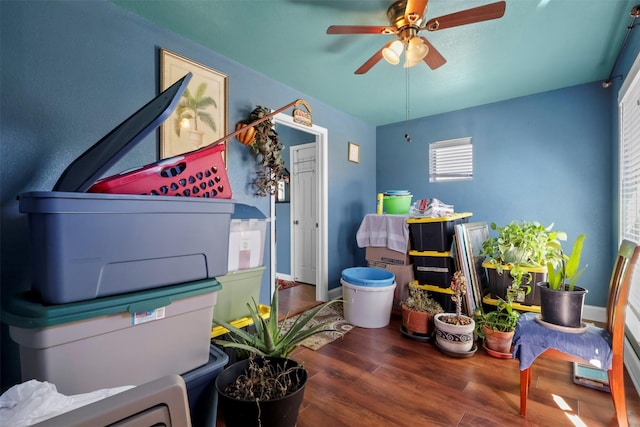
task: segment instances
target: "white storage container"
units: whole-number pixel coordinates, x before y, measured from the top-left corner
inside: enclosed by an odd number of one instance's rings
[[[263,265],[266,227],[266,217],[255,207],[236,203],[234,212],[231,216],[229,239],[228,266],[228,272],[239,270],[255,268]]]
[[[2,313],[3,321],[8,324],[11,338],[19,344],[22,380],[36,379],[53,383],[61,393],[69,395],[126,385],[138,385],[166,375],[181,374],[205,364],[209,361],[211,321],[220,285],[215,279],[207,280],[67,304],[45,306],[35,300],[32,293],[24,293],[12,298],[9,308]]]

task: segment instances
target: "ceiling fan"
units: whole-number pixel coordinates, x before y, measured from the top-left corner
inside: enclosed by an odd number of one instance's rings
[[[397,39],[388,43],[379,50],[361,66],[356,70],[354,74],[363,74],[367,72],[384,57],[390,64],[398,64],[403,51],[405,52],[405,68],[412,67],[423,61],[433,70],[445,64],[446,60],[426,38],[417,34],[422,30],[433,31],[484,21],[501,18],[505,14],[506,4],[505,0],[457,12],[426,20],[427,4],[428,0],[400,0],[393,3],[387,10],[387,16],[390,22],[390,26],[333,25],[327,28],[327,34],[373,34],[396,35]]]

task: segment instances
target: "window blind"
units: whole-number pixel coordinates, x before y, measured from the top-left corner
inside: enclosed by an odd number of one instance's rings
[[[619,124],[620,128],[619,159],[619,240],[628,239],[640,244],[640,74],[637,67],[638,59],[637,59],[620,92],[619,105]],[[632,343],[640,344],[640,283],[636,274],[630,290],[628,309],[626,317],[627,335]],[[638,351],[638,344],[633,347]]]
[[[429,144],[429,182],[440,182],[466,180],[471,180],[473,176],[473,152],[472,148],[471,137],[436,142]]]

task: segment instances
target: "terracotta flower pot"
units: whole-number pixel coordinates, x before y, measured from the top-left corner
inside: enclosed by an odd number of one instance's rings
[[[500,353],[506,354],[511,353],[511,349],[512,341],[514,335],[514,331],[506,332],[499,331],[495,331],[483,325],[483,331],[485,336],[485,340],[486,346],[490,349]]]
[[[402,307],[402,323],[408,333],[428,335],[433,331],[433,314],[428,312],[413,311],[409,309],[403,304]]]

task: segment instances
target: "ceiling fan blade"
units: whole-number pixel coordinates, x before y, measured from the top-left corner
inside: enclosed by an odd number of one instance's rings
[[[326,33],[329,34],[395,34],[395,29],[385,26],[363,26],[341,25],[333,25],[328,27]]]
[[[484,21],[501,18],[505,14],[506,4],[505,0],[482,6],[461,11],[431,19],[427,22],[424,28],[430,31],[442,30],[447,28],[469,24]]]
[[[388,43],[380,49],[364,63],[353,73],[356,74],[364,74],[367,72],[383,58],[382,52],[384,48],[389,47],[393,41]]]
[[[408,0],[407,3],[404,16],[405,16],[405,20],[412,23],[419,19],[423,17],[427,4],[428,0]],[[413,15],[416,19],[409,19]]]
[[[426,38],[421,36],[420,39],[428,46],[429,50],[428,54],[422,60],[433,70],[434,70],[445,64],[447,61],[440,53]]]

